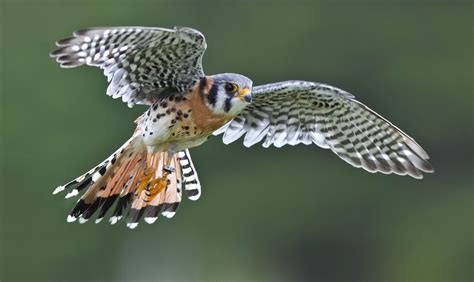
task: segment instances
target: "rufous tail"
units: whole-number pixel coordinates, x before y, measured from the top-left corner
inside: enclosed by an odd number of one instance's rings
[[[156,221],[160,213],[164,216],[169,218],[173,217],[180,203],[183,183],[186,195],[192,200],[197,200],[200,195],[200,184],[188,150],[178,152],[169,158],[166,152],[147,153],[146,148],[136,134],[107,159],[86,173],[66,184],[58,187],[54,190],[53,195],[66,190],[66,198],[74,197],[85,191],[66,219],[69,223],[77,220],[81,223],[87,222],[97,212],[96,224],[100,222],[109,210],[113,210],[109,218],[110,224],[115,224],[127,214],[128,218],[127,226],[134,229],[142,218],[150,224]]]

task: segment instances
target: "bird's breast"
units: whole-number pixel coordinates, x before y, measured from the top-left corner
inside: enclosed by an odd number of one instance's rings
[[[142,118],[138,120],[137,130],[139,130],[144,143],[151,150],[155,151],[178,150],[176,151],[198,146],[207,140],[209,135],[229,121],[233,117],[218,115],[214,114],[207,106],[197,91],[191,91],[185,95],[178,94],[163,98],[159,101],[155,103],[143,114]]]

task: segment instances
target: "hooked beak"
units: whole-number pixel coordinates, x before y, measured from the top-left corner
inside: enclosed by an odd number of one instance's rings
[[[238,93],[236,96],[237,97],[245,101],[245,102],[250,103],[252,100],[251,93],[250,89],[246,88],[242,88]]]

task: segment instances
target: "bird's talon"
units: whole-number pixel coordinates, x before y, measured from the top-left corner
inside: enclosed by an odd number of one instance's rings
[[[160,177],[156,179],[155,179],[150,182],[148,187],[145,192],[145,201],[151,201],[168,186],[168,179],[166,178]]]
[[[139,185],[136,191],[135,196],[139,195],[147,185],[150,180],[153,176],[154,174],[152,169],[147,169],[147,170],[143,172],[141,176],[140,175]]]

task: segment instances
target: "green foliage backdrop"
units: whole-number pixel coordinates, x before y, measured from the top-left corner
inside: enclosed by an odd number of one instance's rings
[[[473,251],[473,126],[472,122],[473,6],[469,1],[221,1],[115,1],[1,0],[0,5],[1,47],[0,51],[1,85],[0,281],[246,281],[472,281]],[[203,186],[203,197],[197,202],[184,201],[173,220],[161,219],[153,225],[141,224],[137,230],[105,224],[66,224],[65,217],[75,201],[51,195],[53,189],[100,162],[126,140],[134,128],[133,120],[146,108],[138,106],[130,110],[124,104],[105,95],[106,82],[99,70],[90,68],[62,70],[48,56],[55,41],[82,27],[111,25],[189,26],[199,29],[206,35],[209,47],[204,59],[206,73],[235,72],[252,77],[255,85],[289,79],[302,79],[328,83],[349,91],[414,137],[430,153],[436,172],[421,181],[399,176],[374,174],[352,168],[328,151],[312,146],[302,146],[264,149],[258,146],[247,149],[238,143],[226,146],[217,137],[191,151]]]

